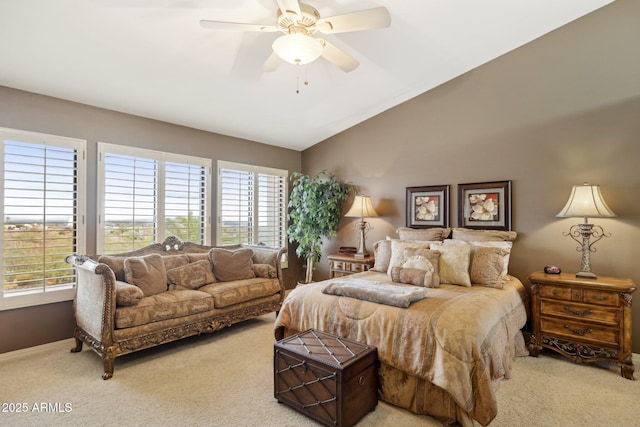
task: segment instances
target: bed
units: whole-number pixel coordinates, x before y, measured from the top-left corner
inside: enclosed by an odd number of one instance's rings
[[[521,330],[527,321],[528,292],[519,279],[505,273],[509,263],[503,248],[498,251],[503,257],[493,257],[493,283],[482,277],[492,266],[485,263],[479,247],[505,247],[505,243],[471,242],[451,238],[437,244],[430,240],[393,239],[384,245],[392,250],[381,251],[381,242],[376,242],[376,265],[373,270],[352,275],[298,286],[288,294],[276,319],[274,336],[279,339],[313,328],[378,347],[380,366],[379,398],[415,413],[431,415],[446,424],[460,423],[464,426],[488,425],[497,414],[496,392],[501,380],[509,377],[515,355],[527,355]],[[343,296],[326,293],[335,288],[351,289],[366,288],[366,284],[395,291],[395,287],[416,288],[415,283],[397,281],[397,269],[416,270],[407,266],[407,259],[414,259],[416,252],[438,253],[441,257],[434,262],[439,281],[435,286],[425,277],[422,288],[424,296],[403,307],[365,295],[342,292]],[[451,252],[466,253],[466,264],[463,256],[450,265],[451,258],[442,255]],[[477,274],[481,266],[480,276],[470,274],[475,270]],[[467,276],[460,280],[453,275]],[[442,246],[458,248],[450,250]]]

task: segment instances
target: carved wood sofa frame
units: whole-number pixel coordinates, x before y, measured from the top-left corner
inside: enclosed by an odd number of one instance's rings
[[[261,246],[239,245],[229,249],[244,247],[254,250],[254,258],[256,252],[271,253],[270,258],[274,259],[280,288],[279,293],[270,297],[265,297],[239,304],[234,309],[213,313],[207,317],[174,326],[166,327],[139,335],[130,336],[120,340],[114,339],[116,301],[115,276],[112,270],[105,264],[96,262],[99,256],[69,255],[65,261],[75,266],[77,275],[76,296],[74,300],[74,311],[76,318],[74,336],[76,344],[71,353],[81,352],[84,342],[102,358],[104,369],[103,380],[113,377],[115,358],[126,354],[202,333],[211,333],[245,320],[280,310],[285,294],[281,261],[285,248],[274,249]],[[174,236],[170,236],[162,243],[153,244],[141,249],[112,256],[141,256],[154,253],[165,255],[175,255],[192,253],[206,253],[215,246],[207,246],[181,241]],[[80,300],[93,306],[80,308],[76,306]]]

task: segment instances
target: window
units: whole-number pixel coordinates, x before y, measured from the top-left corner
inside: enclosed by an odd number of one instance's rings
[[[168,235],[176,235],[180,240],[207,245],[210,241],[210,217],[208,213],[211,160],[187,156],[133,148],[103,143],[99,143],[99,184],[98,253],[110,254],[131,251],[165,239]]]
[[[84,227],[85,211],[85,153],[86,141],[55,136],[0,128],[2,147],[0,166],[1,187],[3,203],[0,208],[3,225],[2,242],[0,246],[0,269],[3,279],[0,308],[7,309],[54,302],[72,299],[74,294],[75,275],[73,267],[65,262],[65,257],[72,253],[84,253],[85,231]]]
[[[288,171],[220,161],[218,161],[218,217],[217,244],[221,245],[245,243],[278,248],[286,247],[286,231],[287,187]]]

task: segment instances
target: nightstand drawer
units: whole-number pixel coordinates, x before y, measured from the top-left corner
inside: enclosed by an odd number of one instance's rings
[[[360,264],[352,263],[350,267],[352,272],[361,272],[368,271],[369,267],[369,265],[365,264]]]
[[[571,288],[555,286],[545,285],[540,288],[539,293],[541,298],[550,298],[566,300],[571,300]]]
[[[343,261],[332,261],[332,266],[330,267],[336,270],[344,270],[348,267],[348,263],[347,263]]]
[[[620,305],[620,296],[616,293],[606,292],[608,293],[603,292],[588,290],[584,290],[584,302],[589,303],[599,304],[612,306],[616,306],[616,307]]]
[[[581,319],[617,326],[619,321],[619,310],[613,308],[603,307],[591,305],[541,299],[540,303],[541,305],[540,310],[541,314],[545,314],[575,319]]]
[[[559,319],[550,319],[542,316],[541,321],[541,330],[543,334],[547,333],[565,337],[572,340],[583,340],[590,341],[598,345],[602,346],[606,345],[615,347],[619,347],[619,331],[616,329],[599,326]]]

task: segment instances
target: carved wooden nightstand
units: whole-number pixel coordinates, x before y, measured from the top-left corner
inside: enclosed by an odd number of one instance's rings
[[[633,379],[634,368],[631,349],[631,319],[632,294],[637,287],[631,279],[608,277],[599,277],[595,279],[576,278],[574,274],[546,274],[542,272],[535,272],[528,277],[532,286],[531,293],[532,334],[529,349],[531,355],[537,357],[542,348],[551,349],[576,362],[614,361],[621,369],[621,375],[628,379]]]
[[[373,267],[375,262],[374,256],[370,255],[363,258],[357,258],[351,255],[344,255],[334,254],[328,256],[330,271],[330,278],[340,277],[346,275],[354,274],[360,272],[367,271]]]

